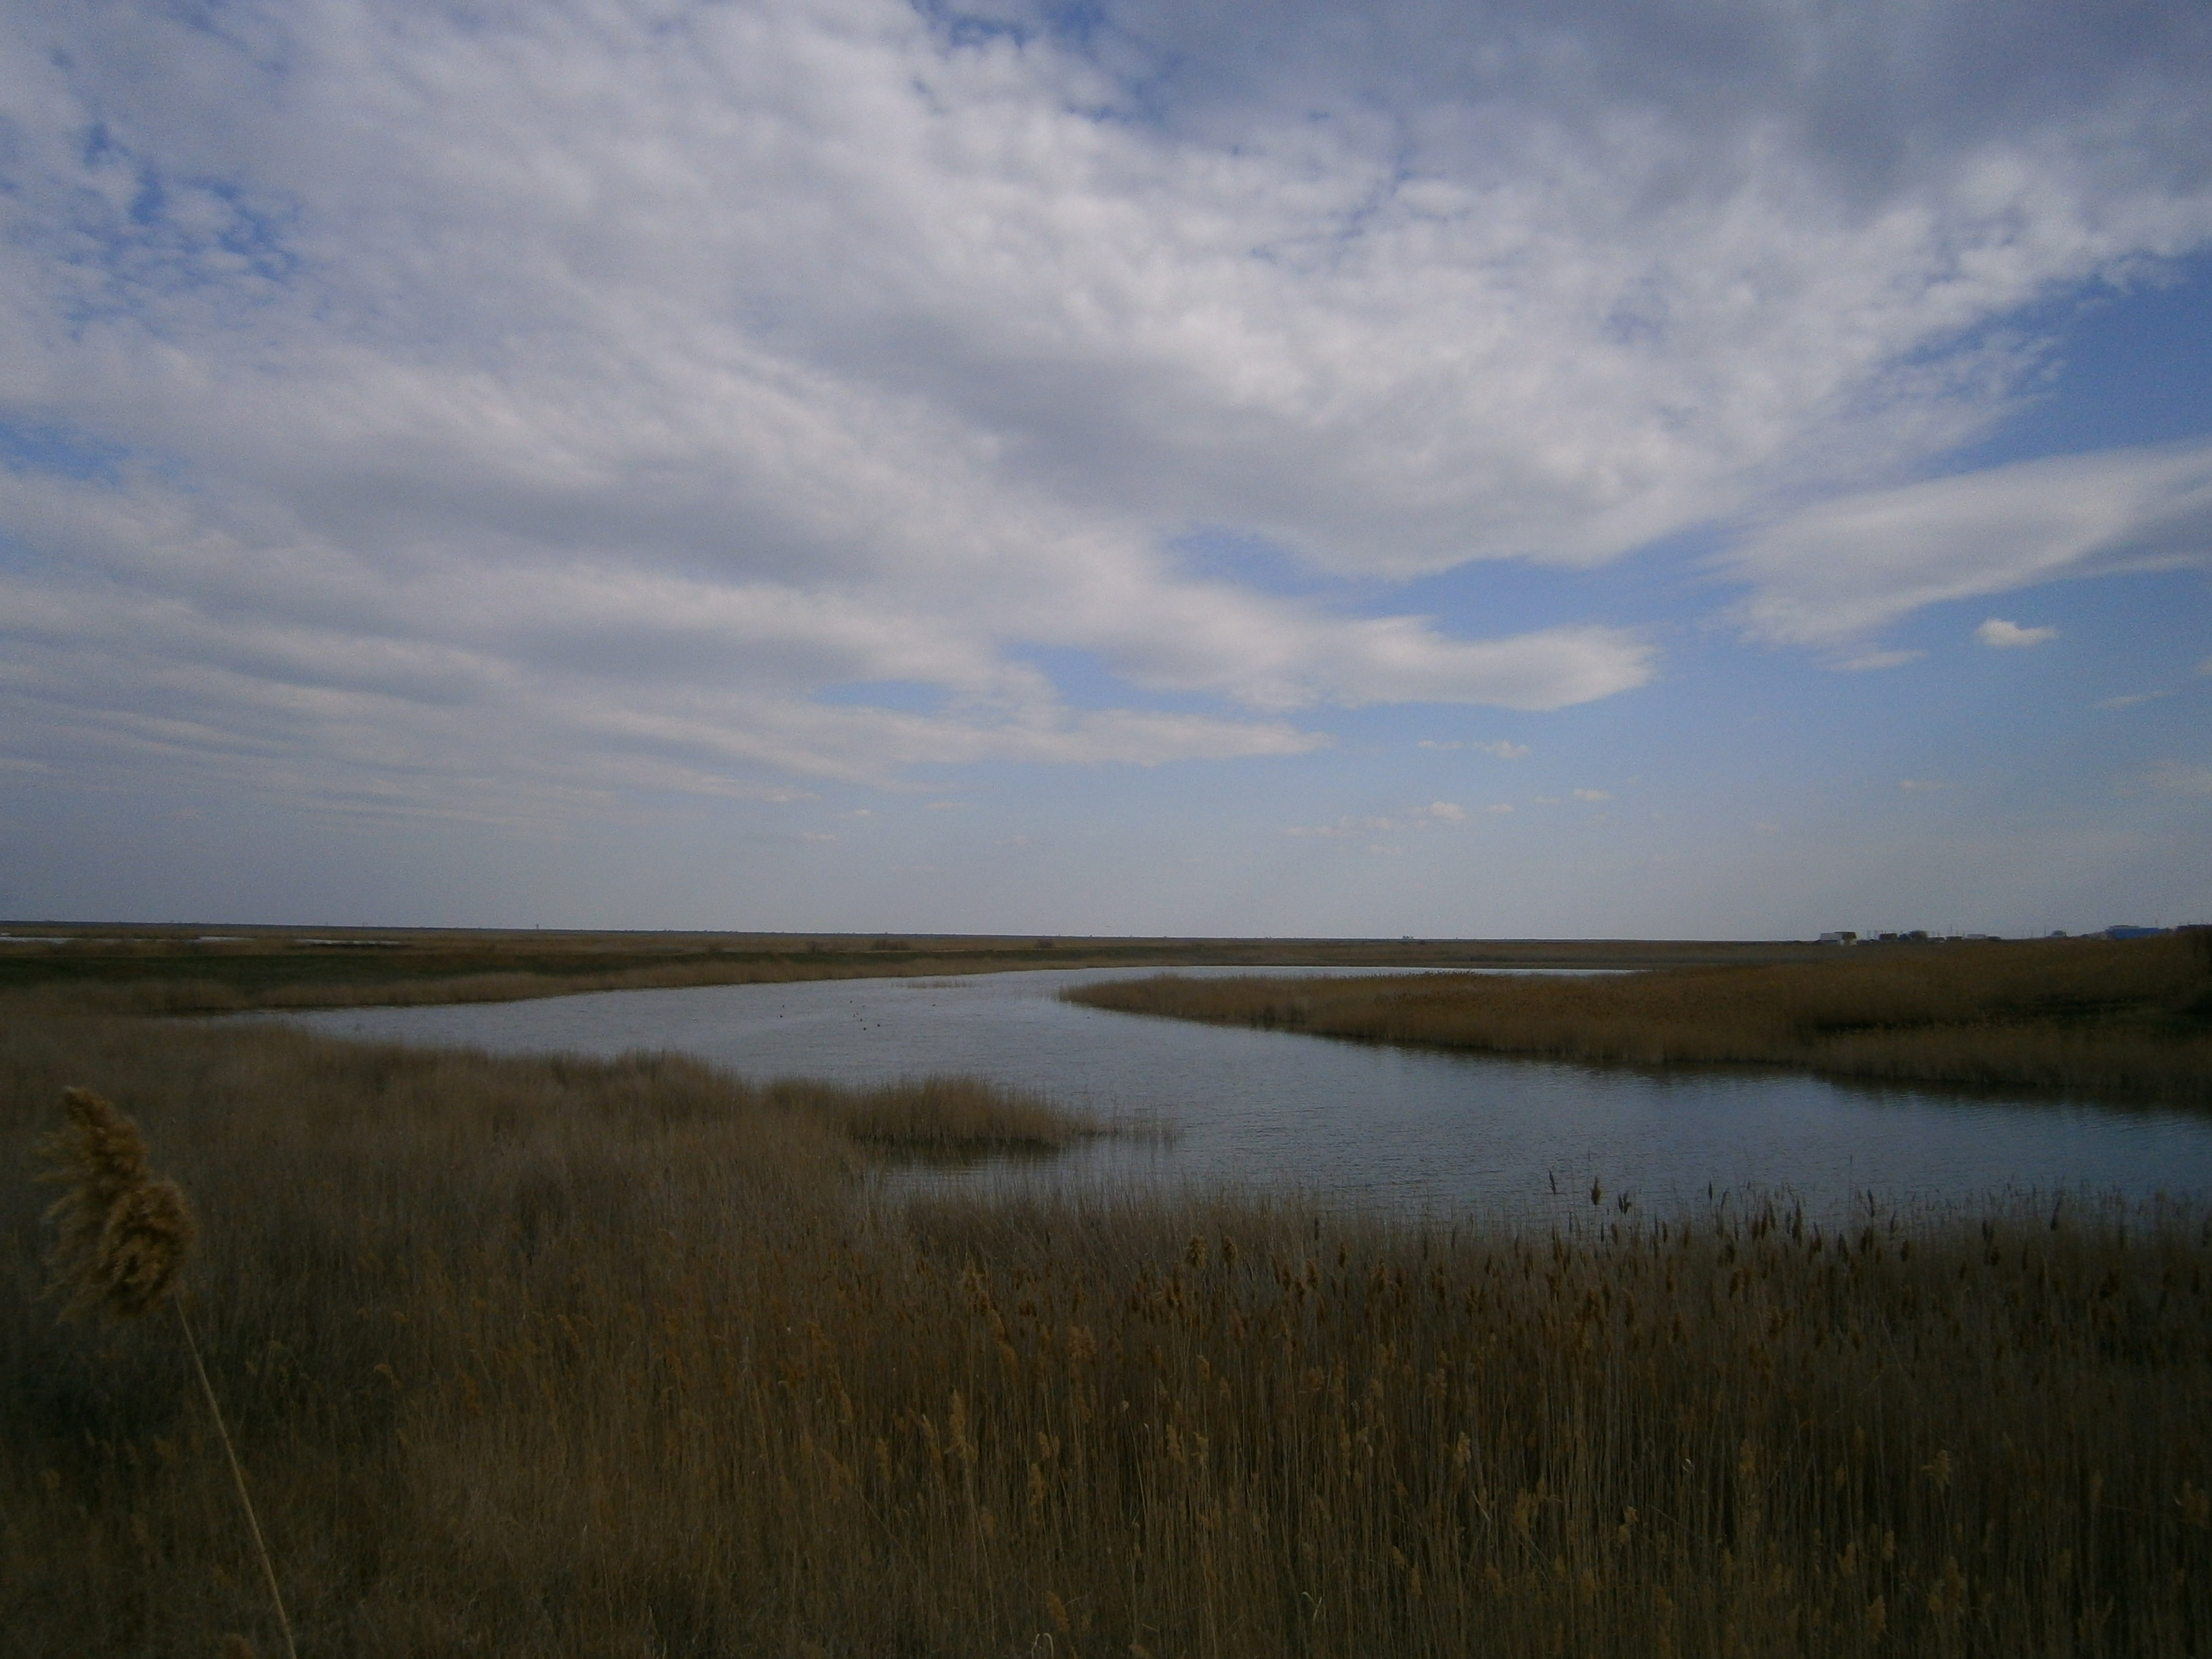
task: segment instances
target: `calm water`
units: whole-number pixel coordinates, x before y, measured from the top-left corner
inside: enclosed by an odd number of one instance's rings
[[[600,994],[506,1004],[338,1011],[296,1017],[300,1024],[335,1034],[518,1053],[681,1050],[755,1079],[797,1075],[867,1084],[933,1073],[975,1073],[1120,1119],[1163,1120],[1176,1126],[1172,1140],[1097,1142],[1042,1165],[999,1164],[904,1180],[998,1188],[1187,1181],[1325,1193],[1346,1203],[1444,1213],[1479,1209],[1527,1217],[1587,1202],[1592,1181],[1661,1210],[1705,1200],[1708,1188],[1788,1188],[1820,1211],[1840,1209],[1869,1190],[1887,1203],[1945,1202],[2030,1189],[2203,1195],[2212,1188],[2212,1114],[1869,1089],[1781,1073],[1645,1074],[1413,1051],[1109,1013],[1055,1001],[1063,987],[1131,975],[1127,969],[1080,969],[908,981],[882,979]]]

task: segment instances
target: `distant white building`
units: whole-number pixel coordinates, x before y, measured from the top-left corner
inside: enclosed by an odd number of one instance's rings
[[[1824,933],[1819,936],[1817,943],[1824,945],[1845,945],[1856,944],[1859,936],[1855,931],[1837,931]]]

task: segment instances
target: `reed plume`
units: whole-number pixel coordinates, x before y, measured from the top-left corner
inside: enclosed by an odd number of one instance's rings
[[[63,1189],[46,1213],[56,1227],[50,1291],[68,1297],[64,1316],[95,1310],[117,1321],[143,1316],[167,1302],[173,1308],[205,1399],[216,1422],[274,1604],[287,1655],[296,1656],[288,1616],[240,1464],[182,1301],[173,1295],[197,1232],[197,1223],[180,1187],[155,1175],[137,1125],[88,1088],[71,1087],[64,1091],[66,1126],[41,1140],[40,1150],[52,1166],[38,1177]]]
[[[44,1140],[40,1149],[53,1166],[40,1178],[64,1188],[46,1215],[57,1226],[57,1243],[50,1260],[53,1291],[67,1296],[67,1314],[98,1310],[113,1318],[132,1318],[151,1311],[171,1292],[196,1234],[195,1220],[180,1189],[172,1182],[155,1178],[137,1127],[101,1097],[85,1088],[70,1088],[64,1096],[69,1124]]]

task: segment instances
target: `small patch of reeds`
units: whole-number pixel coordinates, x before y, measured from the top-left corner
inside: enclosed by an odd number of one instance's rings
[[[934,1076],[869,1090],[851,1090],[790,1079],[769,1085],[767,1098],[772,1107],[811,1113],[862,1145],[919,1150],[963,1152],[1003,1148],[1058,1149],[1107,1131],[1093,1115],[1066,1108],[1036,1092],[1008,1089],[964,1076]]]

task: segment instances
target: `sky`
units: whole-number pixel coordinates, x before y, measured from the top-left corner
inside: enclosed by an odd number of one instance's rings
[[[1827,929],[2031,933],[2212,920],[2212,12],[2198,0],[971,0],[0,1],[0,917],[362,925],[1314,936],[1806,937]]]

